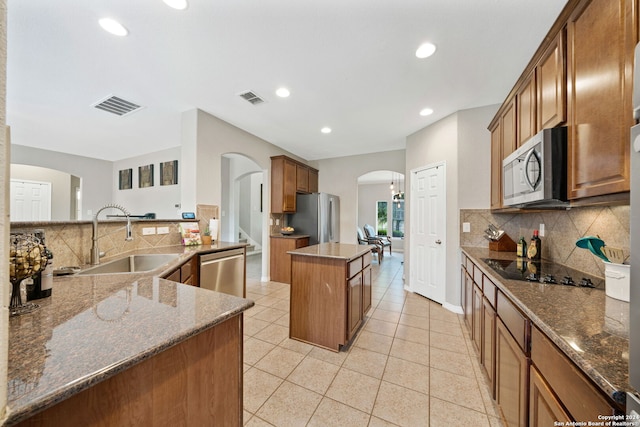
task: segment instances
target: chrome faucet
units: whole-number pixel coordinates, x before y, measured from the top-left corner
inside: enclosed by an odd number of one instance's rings
[[[121,211],[125,214],[127,221],[125,229],[126,234],[125,239],[127,241],[133,240],[132,233],[130,218],[130,213],[123,207],[119,205],[115,204],[108,204],[98,210],[93,218],[92,229],[91,265],[99,265],[100,254],[98,244],[98,216],[102,211],[106,209],[111,208],[117,209]]]

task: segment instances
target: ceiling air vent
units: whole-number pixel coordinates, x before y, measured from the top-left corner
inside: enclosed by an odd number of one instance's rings
[[[256,105],[264,102],[264,100],[258,96],[258,95],[251,91],[247,91],[243,92],[238,95],[255,106]]]
[[[124,116],[132,113],[142,108],[141,106],[134,103],[115,96],[110,96],[102,100],[101,100],[94,104],[92,106],[98,109],[115,114],[119,116]]]

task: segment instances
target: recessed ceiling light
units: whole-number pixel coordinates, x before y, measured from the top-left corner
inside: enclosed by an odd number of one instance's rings
[[[187,0],[163,0],[165,4],[169,5],[168,6],[178,10],[185,10],[188,6]]]
[[[321,130],[322,133],[327,134],[331,133],[332,131],[332,129],[328,127],[323,127]]]
[[[125,36],[128,34],[128,30],[121,24],[113,19],[109,18],[103,18],[99,20],[100,26],[106,31],[114,35],[119,36]]]
[[[429,108],[425,108],[421,110],[420,113],[421,116],[427,116],[433,114],[433,109]]]
[[[430,43],[424,43],[417,49],[415,54],[419,58],[426,58],[434,54],[436,50],[436,46],[434,44]]]
[[[276,95],[280,97],[285,98],[290,96],[290,91],[286,88],[282,87],[278,89],[277,88]]]

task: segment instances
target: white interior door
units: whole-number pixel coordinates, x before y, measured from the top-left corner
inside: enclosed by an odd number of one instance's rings
[[[47,182],[43,182],[20,180],[12,180],[10,182],[10,219],[13,221],[46,221],[51,220],[51,183]]]
[[[439,303],[445,303],[446,288],[445,284],[446,224],[445,177],[445,164],[440,164],[420,170],[412,171],[411,184],[411,231],[410,235],[411,247],[411,260],[410,267],[411,283],[410,287],[413,291]]]

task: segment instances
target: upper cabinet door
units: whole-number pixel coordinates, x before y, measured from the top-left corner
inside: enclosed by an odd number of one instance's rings
[[[547,128],[551,128],[563,124],[566,120],[566,63],[565,59],[566,31],[562,29],[548,48],[543,55],[536,69],[537,87],[537,131]]]
[[[570,16],[567,24],[568,78],[568,112],[569,138],[568,153],[568,198],[575,199],[629,191],[629,128],[633,125],[631,101],[632,85],[633,50],[637,33],[633,25],[633,18],[636,14],[635,0],[583,0]]]
[[[517,105],[517,146],[520,146],[537,133],[536,112],[536,78],[535,73],[531,73],[530,75],[516,95]]]
[[[297,192],[305,193],[309,192],[309,168],[305,166],[300,165],[296,165],[296,183],[297,181],[296,188]]]
[[[502,151],[501,155],[503,160],[516,149],[516,103],[515,99],[512,99],[507,106],[502,115],[501,120],[501,129]]]
[[[498,209],[502,208],[503,199],[502,196],[502,149],[501,134],[502,132],[499,119],[497,120],[492,128],[490,128],[491,136],[491,209]]]

